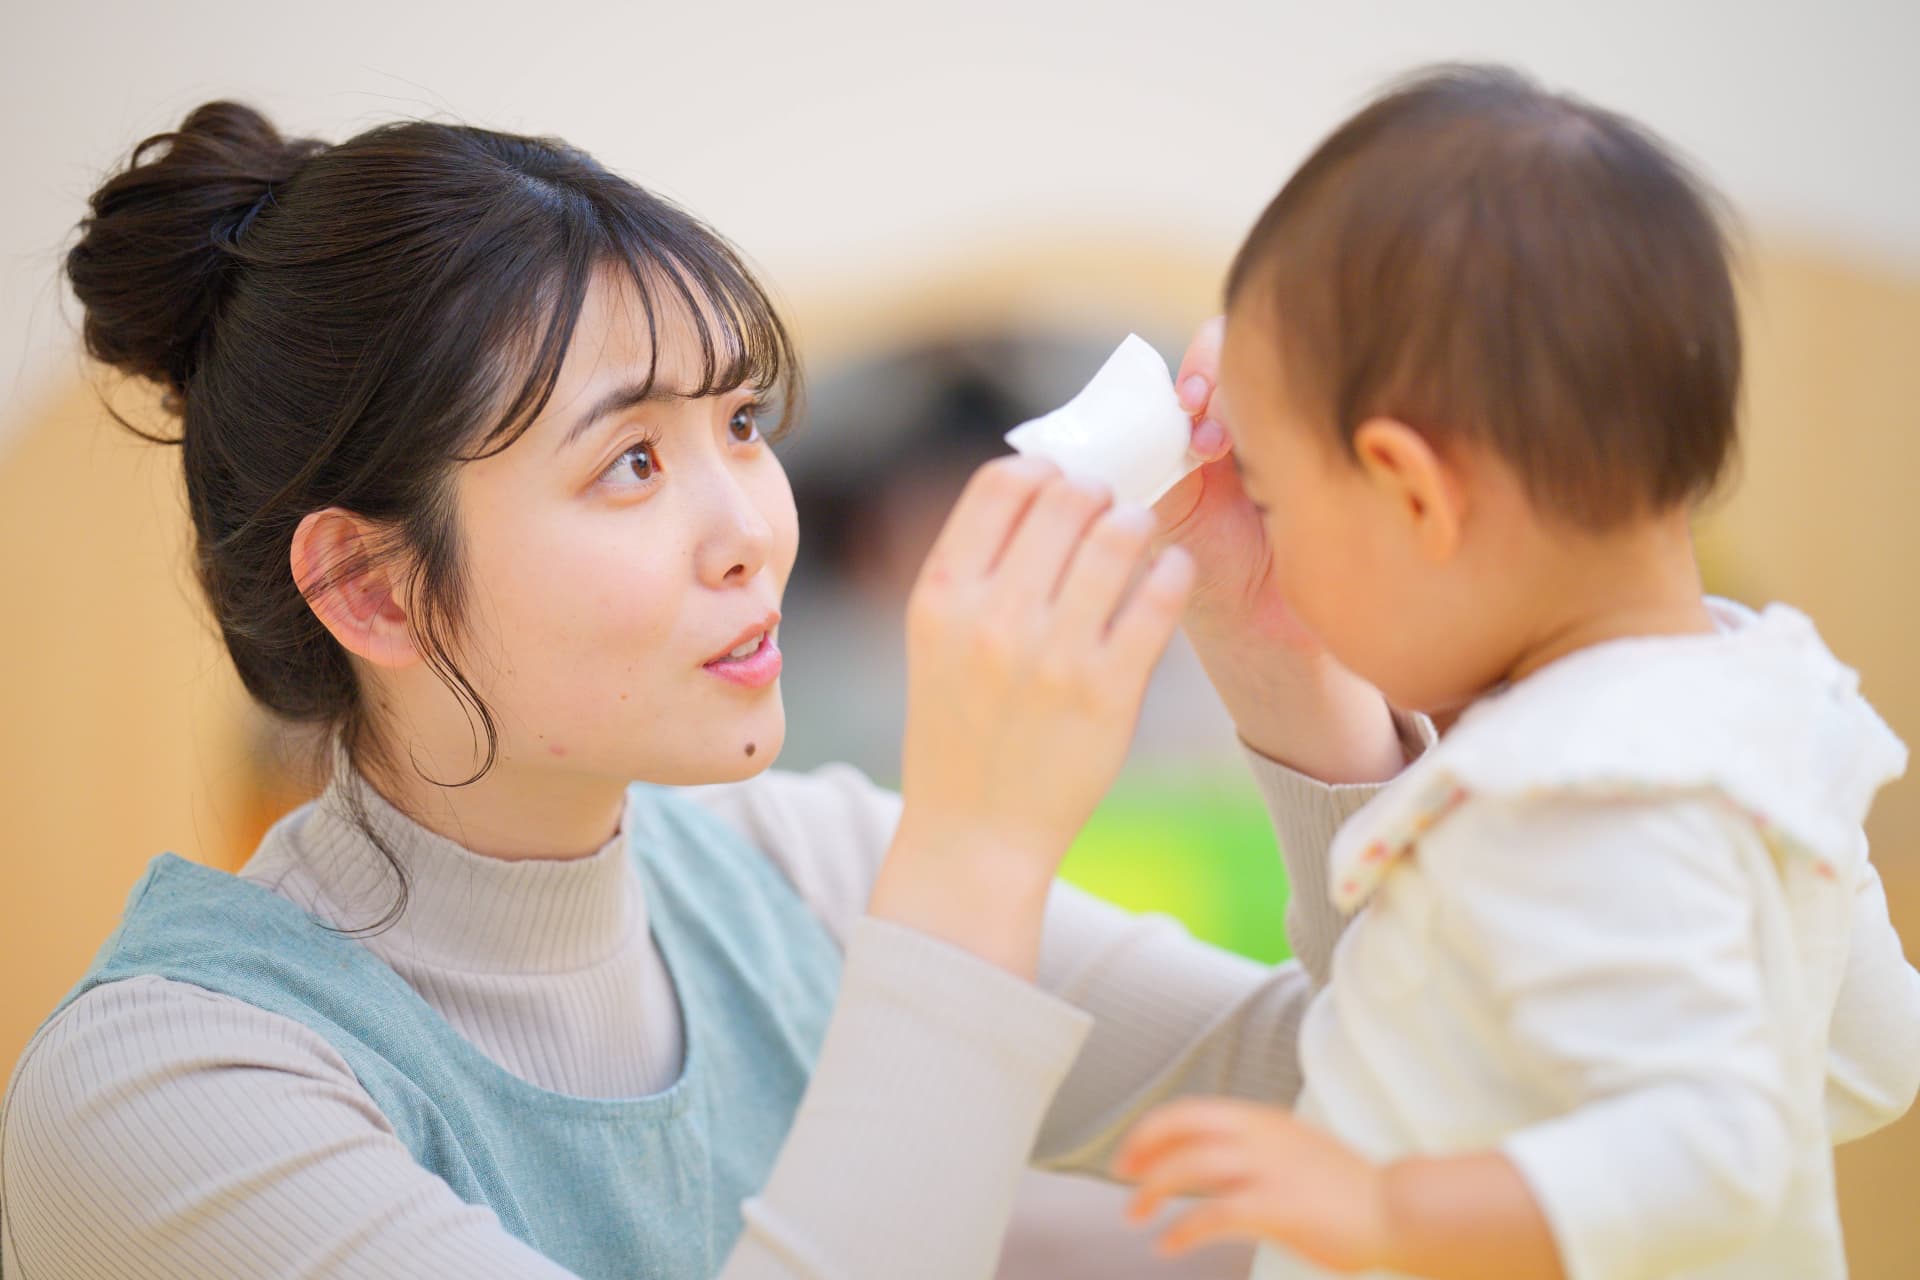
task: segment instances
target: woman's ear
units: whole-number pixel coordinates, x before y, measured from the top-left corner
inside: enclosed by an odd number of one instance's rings
[[[1365,476],[1403,519],[1418,551],[1429,563],[1444,563],[1459,549],[1466,512],[1466,492],[1459,473],[1422,433],[1400,421],[1385,417],[1366,420],[1354,433],[1352,447]]]
[[[335,506],[307,514],[297,527],[291,543],[290,562],[294,580],[318,619],[348,652],[380,667],[399,669],[421,661],[413,640],[403,582],[394,559],[377,554],[390,544],[391,534],[375,523]]]

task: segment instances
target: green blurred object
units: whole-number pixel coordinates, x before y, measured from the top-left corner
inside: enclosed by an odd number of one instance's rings
[[[1060,874],[1071,883],[1129,910],[1165,913],[1183,922],[1194,935],[1259,961],[1273,963],[1290,955],[1282,923],[1289,889],[1265,806],[1250,780],[1223,780],[1218,773],[1189,776],[1123,776],[1068,853]]]

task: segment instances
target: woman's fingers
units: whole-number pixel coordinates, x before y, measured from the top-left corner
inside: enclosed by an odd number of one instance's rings
[[[1063,478],[1049,481],[1034,498],[993,571],[993,594],[999,607],[1027,614],[1042,609],[1054,598],[1069,564],[1091,525],[1112,505],[1111,493],[1105,487]]]
[[[1144,578],[1120,608],[1109,631],[1105,651],[1121,672],[1137,674],[1142,682],[1167,645],[1179,623],[1194,581],[1194,561],[1181,547],[1167,547],[1158,554]]]
[[[1082,657],[1102,642],[1131,582],[1142,567],[1156,526],[1152,514],[1142,507],[1110,508],[1094,522],[1074,554],[1055,601],[1061,642],[1080,651]]]
[[[986,464],[971,477],[923,565],[923,581],[943,582],[986,575],[998,561],[1022,518],[1044,487],[1059,480],[1059,469],[1047,460],[1015,454]]]
[[[870,906],[875,914],[929,929],[1023,975],[1031,968],[1037,935],[1008,927],[1005,900],[1050,884],[1058,863],[1117,773],[1133,732],[1148,675],[1177,623],[1193,571],[1184,552],[1167,555],[1128,589],[1152,527],[1144,511],[1102,522],[1112,500],[1105,490],[1072,485],[1049,465],[994,464],[968,488],[924,569],[908,606],[909,674],[907,731],[902,754],[904,810],[894,852]],[[975,871],[997,884],[1012,877],[1007,893],[975,894]],[[952,857],[955,848],[978,849],[977,859]]]

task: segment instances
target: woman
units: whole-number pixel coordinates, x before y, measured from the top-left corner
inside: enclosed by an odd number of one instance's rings
[[[988,1276],[1027,1162],[1098,1173],[1122,1124],[1157,1099],[1195,1088],[1291,1096],[1294,1029],[1312,984],[1297,965],[1267,972],[1053,883],[1056,864],[1119,766],[1149,670],[1181,614],[1248,741],[1293,859],[1301,952],[1322,956],[1333,935],[1314,855],[1366,788],[1329,789],[1271,761],[1341,780],[1385,776],[1403,761],[1402,736],[1377,697],[1306,649],[1280,647],[1257,519],[1222,463],[1168,497],[1161,514],[1184,548],[1155,548],[1151,523],[1022,459],[989,466],[960,501],[915,590],[901,798],[847,771],[780,776],[779,601],[798,541],[790,494],[760,422],[795,411],[797,371],[782,323],[728,245],[685,214],[556,142],[416,122],[375,129],[338,146],[282,139],[249,108],[215,102],[146,144],[96,194],[69,266],[95,356],[167,387],[180,433],[201,580],[246,688],[275,714],[326,729],[336,746],[327,793],[277,825],[237,878],[163,855],[134,888],[123,924],[22,1056],[0,1128],[7,1275],[918,1276]],[[1201,409],[1214,334],[1191,352]],[[1203,421],[1195,445],[1220,454],[1224,434]]]

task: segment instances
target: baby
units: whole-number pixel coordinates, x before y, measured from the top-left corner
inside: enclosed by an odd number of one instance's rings
[[[1703,596],[1689,531],[1690,507],[1719,481],[1734,448],[1741,347],[1726,245],[1707,191],[1661,144],[1631,122],[1494,69],[1449,68],[1402,83],[1338,129],[1290,180],[1257,222],[1232,268],[1215,416],[1229,428],[1244,492],[1262,511],[1281,595],[1316,641],[1400,706],[1455,720],[1442,739],[1342,829],[1331,855],[1334,898],[1353,915],[1299,1038],[1306,1085],[1294,1111],[1212,1099],[1172,1104],[1141,1121],[1115,1159],[1143,1218],[1175,1194],[1205,1198],[1169,1230],[1169,1249],[1230,1236],[1262,1240],[1258,1278],[1362,1272],[1476,1280],[1726,1277],[1814,1280],[1845,1275],[1830,1147],[1892,1121],[1912,1103],[1920,1067],[1920,983],[1894,935],[1861,827],[1876,789],[1904,771],[1906,753],[1802,615],[1781,605],[1757,614]]]

